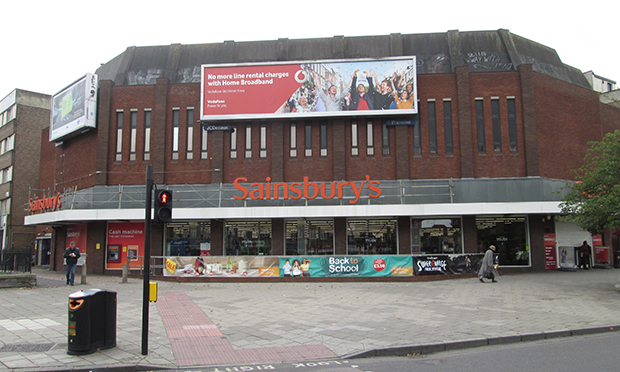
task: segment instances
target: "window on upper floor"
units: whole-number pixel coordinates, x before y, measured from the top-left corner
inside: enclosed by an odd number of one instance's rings
[[[123,123],[123,114],[124,114],[123,110],[118,110],[116,113],[116,148],[115,161],[118,162],[122,161],[122,145]]]
[[[173,129],[172,136],[172,160],[178,160],[179,156],[179,142],[180,120],[180,108],[173,108],[172,115],[172,131]]]
[[[144,114],[144,155],[143,160],[145,161],[149,161],[150,159],[150,150],[151,128],[151,109],[145,109]]]
[[[437,140],[437,130],[436,107],[436,103],[435,99],[429,99],[427,102],[428,115],[427,113],[428,120],[429,142],[429,152],[432,154],[437,154],[438,149]]]
[[[357,122],[352,122],[351,125],[351,156],[355,156],[359,155],[359,142],[358,137],[359,135],[358,130],[358,126]]]
[[[476,128],[477,136],[477,148],[479,153],[486,153],[485,136],[484,106],[483,99],[481,98],[476,98],[475,101]]]
[[[132,109],[130,112],[130,146],[129,161],[135,161],[136,159],[137,136],[137,113],[138,115],[137,109]]]
[[[293,158],[297,157],[297,127],[295,123],[291,123],[290,126],[290,146],[289,155],[292,159]]]
[[[509,134],[509,144],[511,152],[518,152],[517,135],[517,127],[516,112],[516,108],[515,97],[509,96],[507,99],[508,126]]]
[[[186,127],[187,132],[186,141],[186,160],[193,160],[193,151],[194,129],[194,107],[188,107],[186,111]]]
[[[451,99],[444,99],[443,104],[444,126],[445,146],[445,150],[446,154],[454,154],[453,135],[452,112]]]
[[[491,105],[493,137],[493,147],[495,152],[502,152],[501,146],[502,148],[501,137],[501,123],[500,116],[499,97],[491,97]]]
[[[375,154],[374,143],[374,125],[372,120],[368,120],[367,123],[366,137],[367,141],[366,146],[367,144],[367,155],[373,155]]]
[[[320,156],[324,156],[323,157],[328,155],[328,140],[327,127],[327,123],[323,121],[320,125]]]

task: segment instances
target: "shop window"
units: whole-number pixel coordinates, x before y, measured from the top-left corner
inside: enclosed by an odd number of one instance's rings
[[[476,122],[477,142],[478,153],[486,153],[485,138],[485,134],[484,111],[484,106],[482,98],[476,98],[475,103]]]
[[[267,156],[267,129],[265,124],[261,124],[260,128],[259,137],[260,142],[259,157],[262,158],[266,158]]]
[[[499,266],[530,266],[530,254],[527,232],[527,222],[525,217],[512,216],[508,217],[498,216],[500,217],[477,217],[476,220],[478,244],[478,252],[483,254],[490,245],[495,245],[499,261]]]
[[[459,254],[463,253],[462,239],[461,218],[440,218],[438,219],[412,219],[411,232],[412,230],[412,253],[417,254]]]
[[[444,99],[443,103],[444,125],[445,146],[445,150],[446,154],[454,154],[453,139],[453,135],[452,112],[452,107],[450,99]]]
[[[511,152],[518,152],[517,137],[517,131],[516,112],[515,97],[508,97],[507,100],[508,124],[509,132],[509,144]]]
[[[427,103],[428,113],[428,120],[429,142],[429,151],[432,155],[437,153],[437,131],[436,108],[436,103],[434,99],[429,99]]]
[[[366,134],[367,142],[366,140],[367,155],[371,156],[375,154],[374,145],[374,125],[372,120],[368,120],[367,123]]]
[[[252,158],[252,128],[251,124],[246,124],[245,127],[245,158],[249,159]]]
[[[186,113],[186,124],[187,130],[186,145],[186,160],[193,160],[193,150],[194,128],[194,111],[193,107],[188,107]]]
[[[172,112],[172,131],[173,129],[172,136],[172,160],[178,160],[179,144],[180,109],[175,107]]]
[[[230,132],[230,158],[232,159],[236,159],[237,157],[237,130],[236,126],[233,126],[231,131]]]
[[[358,134],[359,136],[357,122],[352,122],[351,125],[351,155],[354,156],[358,156],[359,154],[359,149]]]
[[[328,142],[327,125],[325,122],[321,122],[320,127],[320,156],[327,156],[328,152]]]
[[[492,121],[493,135],[493,144],[495,152],[501,152],[501,123],[500,118],[499,97],[492,97],[491,102]]]
[[[150,150],[151,128],[151,109],[146,109],[144,113],[144,155],[143,160],[145,161],[149,161],[150,159]]]
[[[297,157],[297,131],[296,124],[292,123],[290,125],[290,150],[289,154],[291,158],[293,158]]]
[[[285,255],[289,256],[304,255],[334,255],[334,229],[333,220],[312,220],[300,219],[298,220],[287,220],[285,224],[285,236],[286,242]]]
[[[229,256],[244,255],[271,255],[271,249],[272,229],[270,221],[264,221],[256,220],[254,221],[227,221],[225,225],[225,255]]]
[[[352,220],[352,219],[347,221],[347,255],[375,255],[398,254],[397,239],[397,219]]]
[[[135,161],[136,159],[137,134],[137,113],[138,115],[137,109],[132,109],[130,112],[130,148],[129,161]]]
[[[382,125],[382,154],[385,155],[389,155],[390,153],[390,133],[389,128],[385,122]]]
[[[170,256],[200,256],[211,255],[211,230],[210,221],[205,221],[174,222],[166,224],[165,233],[165,255]]]
[[[124,112],[122,110],[118,110],[116,114],[116,119],[117,123],[116,128],[117,128],[116,133],[116,150],[115,161],[118,162],[122,161],[122,144],[123,122],[123,116]]]

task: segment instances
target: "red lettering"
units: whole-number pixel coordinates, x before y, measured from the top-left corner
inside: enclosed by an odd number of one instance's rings
[[[250,198],[254,200],[261,199],[265,198],[264,197],[264,188],[262,184],[258,183],[253,183],[249,186],[252,187],[258,187],[258,188],[251,191],[250,192]]]
[[[308,183],[309,179],[308,177],[304,177],[304,197],[307,199],[312,199],[316,198],[319,193],[319,187],[317,183],[313,182],[309,182]],[[310,187],[313,187],[314,190],[314,194],[310,197],[309,190]]]
[[[331,182],[330,184],[331,188],[331,192],[329,196],[326,195],[326,185],[323,181],[320,185],[321,187],[321,197],[325,199],[331,199],[335,197],[336,193],[336,184],[335,182]]]
[[[297,182],[291,184],[290,187],[291,194],[295,194],[298,196],[291,196],[291,200],[292,199],[296,200],[301,198],[303,194],[301,189],[296,187],[301,187],[302,185],[303,184]]]
[[[239,184],[240,180],[242,182],[246,182],[248,178],[239,177],[234,180],[233,184],[235,188],[243,192],[243,196],[239,197],[235,195],[232,197],[237,200],[242,200],[247,198],[248,194],[248,189],[245,187]]]
[[[376,193],[376,194],[369,193],[369,197],[372,198],[378,198],[381,194],[381,189],[378,187],[374,186],[374,184],[380,185],[380,181],[371,181],[368,185],[369,190]]]

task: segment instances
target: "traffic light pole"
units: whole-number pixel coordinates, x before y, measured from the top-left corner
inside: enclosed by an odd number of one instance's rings
[[[143,284],[143,308],[142,331],[142,355],[148,355],[148,336],[149,314],[149,303],[150,281],[150,254],[151,232],[151,208],[153,183],[152,174],[152,165],[147,165],[146,172],[146,183],[145,228],[144,235],[145,239],[144,244]]]

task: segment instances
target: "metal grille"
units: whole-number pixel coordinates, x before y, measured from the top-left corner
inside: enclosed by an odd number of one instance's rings
[[[0,352],[45,352],[50,350],[55,344],[53,343],[44,343],[40,344],[8,344],[0,347]]]

